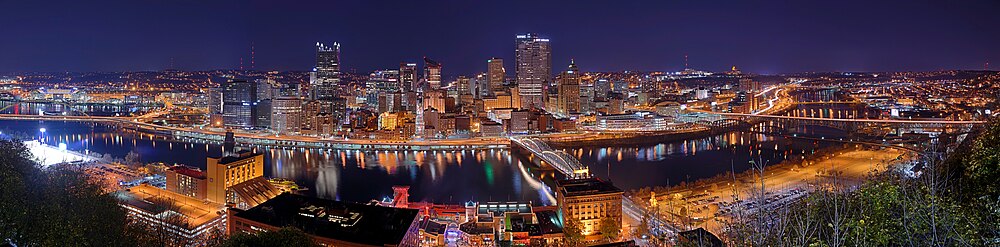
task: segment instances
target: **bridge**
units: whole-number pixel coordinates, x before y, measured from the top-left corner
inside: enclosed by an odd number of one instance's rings
[[[544,163],[554,168],[564,175],[568,178],[581,178],[589,176],[589,169],[573,156],[563,151],[554,149],[540,139],[532,137],[526,137],[512,136],[509,137],[512,147],[516,145],[528,151],[536,157],[540,158]]]
[[[721,129],[736,126],[751,126],[758,123],[767,122],[781,123],[787,126],[798,126],[807,125],[831,127],[851,131],[867,128],[905,128],[928,129],[943,129],[966,130],[976,126],[986,124],[988,121],[978,120],[949,120],[927,119],[879,119],[857,118],[829,118],[806,116],[795,116],[775,115],[760,113],[735,113],[713,112],[698,110],[689,110],[696,113],[704,115],[699,121],[692,121],[697,124],[715,129]]]
[[[545,163],[567,176],[582,176],[588,174],[588,169],[574,157],[563,151],[554,149],[540,139],[532,137],[524,137],[512,136],[507,138],[511,141],[511,145],[516,145],[528,151],[535,156],[540,158]]]
[[[280,135],[241,132],[233,134],[238,143],[257,146],[329,149],[346,150],[387,150],[410,151],[454,150],[507,148],[509,142],[502,138],[477,138],[430,140],[378,140],[289,135]],[[131,117],[66,116],[30,115],[0,114],[0,120],[28,120],[51,121],[98,122],[124,127],[128,129],[149,134],[169,137],[177,140],[196,143],[221,143],[224,139],[226,134],[225,130],[217,129],[187,128],[153,124],[141,122]]]

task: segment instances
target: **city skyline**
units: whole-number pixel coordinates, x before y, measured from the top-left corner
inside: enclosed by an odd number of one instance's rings
[[[525,8],[528,3],[417,3],[395,2],[369,3],[249,3],[153,4],[128,3],[82,4],[3,3],[19,11],[0,17],[0,21],[16,24],[4,31],[13,38],[0,41],[0,73],[26,72],[153,71],[171,68],[185,70],[240,69],[299,71],[312,70],[311,52],[314,42],[337,42],[342,44],[343,72],[361,73],[392,68],[399,62],[419,62],[422,57],[432,57],[449,67],[443,76],[448,79],[487,71],[482,62],[494,57],[505,59],[507,68],[514,68],[514,43],[510,38],[523,33],[535,33],[552,40],[552,61],[561,64],[573,59],[588,66],[588,71],[676,71],[684,69],[686,54],[690,68],[721,72],[735,65],[743,71],[764,74],[827,71],[920,71],[987,68],[986,63],[1000,61],[997,47],[991,45],[1000,39],[1000,34],[990,31],[1000,18],[989,13],[998,3],[983,1],[939,4],[902,2],[855,3],[726,3],[722,4],[651,2],[638,2],[611,6],[586,2],[573,4],[541,3]],[[379,32],[385,27],[420,19],[408,28],[393,28],[394,32]],[[327,10],[339,10],[335,16],[321,14]],[[115,11],[101,10],[112,6]]]
[[[1000,59],[999,2],[983,0],[952,2],[896,1],[600,1],[258,1],[160,2],[111,0],[99,2],[3,2],[0,33],[0,199],[0,246],[476,246],[890,246],[898,242],[914,246],[991,246],[1000,242],[1000,158],[1000,72],[988,63]]]

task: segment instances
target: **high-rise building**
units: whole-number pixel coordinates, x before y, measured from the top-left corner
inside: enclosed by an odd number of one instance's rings
[[[231,80],[222,84],[222,100],[223,98],[222,112],[224,125],[229,128],[249,129],[256,126],[256,120],[254,116],[256,100],[256,85],[245,80]]]
[[[473,79],[475,86],[474,98],[479,99],[489,96],[494,94],[494,91],[490,88],[489,84],[488,73],[480,73]]]
[[[489,59],[488,62],[487,79],[488,89],[490,93],[503,90],[503,84],[506,78],[506,74],[502,58],[492,57],[494,58]]]
[[[542,90],[551,79],[551,51],[548,39],[541,38],[536,34],[521,34],[516,36],[516,76],[522,108],[544,108],[544,102],[542,94]]]
[[[571,218],[579,223],[580,232],[584,235],[586,240],[594,240],[602,238],[601,234],[609,234],[601,232],[601,224],[607,222],[619,225],[612,229],[621,229],[622,217],[622,211],[623,191],[608,183],[596,178],[587,178],[583,179],[557,180],[557,201],[564,226]],[[613,242],[618,240],[613,238]],[[616,233],[612,235],[621,235]]]
[[[427,85],[432,89],[440,89],[442,80],[442,64],[425,57],[424,60],[424,73],[423,78],[427,81]]]
[[[401,63],[399,71],[399,81],[403,92],[411,92],[416,91],[414,87],[417,81],[417,63]]]
[[[212,114],[220,114],[223,109],[223,105],[222,88],[207,88],[206,92],[208,100],[207,113]]]
[[[566,71],[562,73],[558,86],[558,113],[564,116],[568,116],[574,114],[578,114],[580,111],[580,85],[581,79],[578,68],[572,60]]]
[[[267,79],[255,79],[257,89],[256,90],[256,96],[258,100],[267,100],[272,99],[273,95],[273,85],[272,87],[273,80]]]
[[[603,78],[595,80],[597,81],[594,84],[594,95],[595,101],[606,101],[607,99],[608,93],[612,91],[611,83],[608,79]]]
[[[452,86],[456,88],[457,94],[457,95],[472,94],[474,89],[475,89],[475,85],[472,84],[472,80],[469,78],[465,76],[458,76],[458,77],[455,82]]]
[[[261,129],[271,129],[272,102],[269,98],[264,100],[258,100],[253,103],[253,109],[252,113],[254,121],[254,128]]]
[[[580,86],[580,113],[589,114],[595,112],[594,101],[594,88],[593,81],[582,82]]]
[[[240,151],[235,155],[216,158],[211,157],[207,158],[207,170],[208,186],[207,190],[208,194],[208,200],[218,203],[223,203],[232,202],[233,195],[230,195],[230,188],[238,184],[263,176],[263,166],[264,158],[263,154],[257,154],[247,151]]]
[[[310,83],[313,90],[312,99],[328,99],[336,97],[340,81],[340,44],[335,42],[331,46],[327,46],[323,43],[317,42],[316,68],[314,68],[315,76]]]
[[[272,102],[272,106],[271,129],[282,134],[288,134],[297,133],[300,127],[300,120],[302,117],[302,102],[300,98],[296,97],[277,97]]]

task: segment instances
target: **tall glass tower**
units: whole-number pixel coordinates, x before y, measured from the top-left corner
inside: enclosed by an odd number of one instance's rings
[[[516,75],[522,108],[536,108],[541,109],[545,106],[542,97],[542,91],[544,87],[551,79],[551,51],[548,39],[541,38],[536,34],[531,33],[527,34],[521,34],[516,36]]]
[[[331,46],[327,46],[323,43],[317,42],[316,66],[314,70],[315,75],[312,79],[311,84],[313,90],[312,99],[328,100],[336,97],[336,91],[339,86],[340,78],[340,65],[339,61],[340,49],[340,44],[335,42]]]

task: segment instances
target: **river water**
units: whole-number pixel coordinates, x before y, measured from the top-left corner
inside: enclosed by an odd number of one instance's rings
[[[553,205],[551,175],[542,175],[521,157],[504,149],[426,152],[422,151],[375,151],[254,148],[265,155],[265,176],[290,179],[310,189],[308,193],[325,198],[361,202],[388,197],[392,194],[392,185],[410,185],[410,200],[443,203],[458,203],[468,201],[529,201],[537,205]],[[836,144],[798,138],[773,136],[744,132],[730,132],[718,136],[632,147],[594,147],[565,150],[577,157],[597,176],[608,179],[622,189],[633,189],[645,186],[660,186],[711,177],[729,171],[741,172],[748,169],[747,162],[752,158],[773,165],[789,157],[807,155],[818,149]],[[181,142],[95,123],[52,121],[26,121],[0,120],[0,132],[27,138],[40,139],[52,145],[64,143],[72,150],[110,155],[120,159],[130,152],[136,152],[143,163],[162,162],[168,164],[180,164],[205,168],[206,157],[222,155],[221,145]]]

